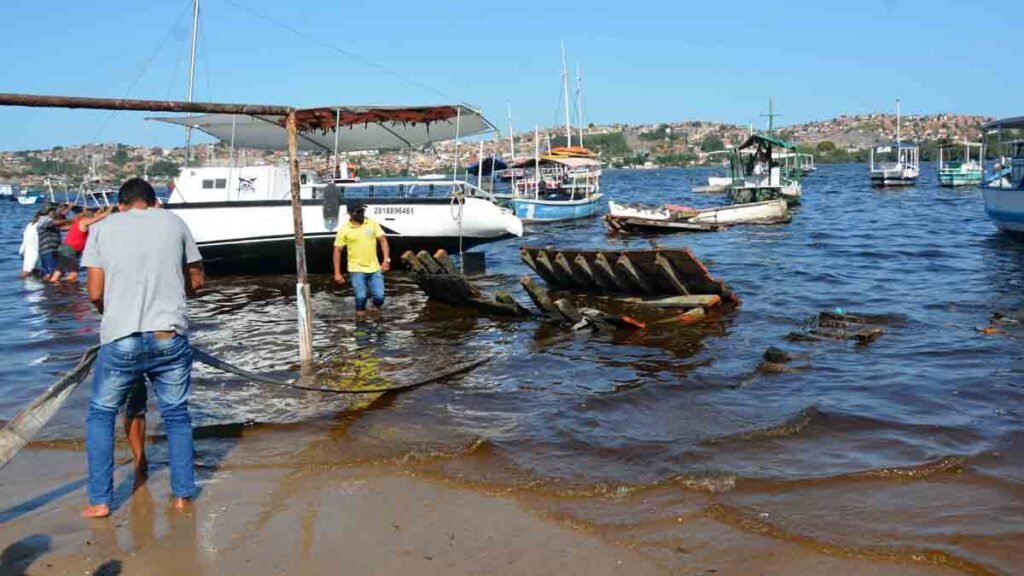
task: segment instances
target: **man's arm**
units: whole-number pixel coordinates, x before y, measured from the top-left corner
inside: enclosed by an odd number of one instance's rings
[[[185,277],[185,288],[186,296],[190,298],[194,297],[203,287],[205,282],[205,273],[202,261],[199,261],[186,264]]]
[[[104,311],[104,294],[105,282],[104,269],[96,267],[87,267],[87,289],[89,298],[99,313],[102,315]]]
[[[381,268],[385,272],[390,271],[390,253],[389,244],[385,234],[381,233],[378,237],[378,242],[381,248],[384,259]]]
[[[345,278],[341,270],[342,253],[344,250],[344,246],[334,246],[332,259],[333,263],[334,278],[336,283],[341,284],[345,284]]]
[[[101,221],[112,213],[114,209],[114,206],[110,206],[89,217],[85,217],[78,220],[80,230],[83,232],[87,231],[90,226]]]

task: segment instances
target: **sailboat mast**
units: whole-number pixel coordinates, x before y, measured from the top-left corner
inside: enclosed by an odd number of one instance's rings
[[[565,59],[565,54],[564,41],[561,44],[561,54],[563,89],[566,129],[567,143],[567,147],[572,147],[572,131],[570,115],[568,77]]]
[[[896,121],[897,119],[897,145],[899,146],[901,139],[901,104],[900,99],[897,99],[896,104],[897,116]]]
[[[193,0],[193,21],[191,45],[190,67],[187,98],[187,102],[193,102],[195,73],[197,40],[199,21],[199,0]],[[186,147],[185,162],[186,166],[190,165],[191,153],[191,138],[192,126],[186,126]]]
[[[584,128],[582,106],[582,90],[580,66],[579,62],[577,62],[576,73],[576,97],[577,115],[579,131],[579,146],[583,148],[583,134]]]
[[[510,100],[507,104],[508,114],[509,141],[511,160],[514,162],[516,158],[515,156],[514,137],[512,117],[512,112]]]

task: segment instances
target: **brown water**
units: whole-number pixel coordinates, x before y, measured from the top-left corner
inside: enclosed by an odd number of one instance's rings
[[[539,323],[496,320],[426,301],[406,277],[391,275],[385,319],[355,326],[349,293],[318,277],[313,282],[318,379],[329,381],[420,374],[484,353],[497,358],[470,375],[375,401],[264,387],[198,367],[194,401],[200,459],[209,471],[239,443],[237,423],[250,449],[230,459],[233,467],[342,467],[381,463],[445,481],[512,493],[541,512],[668,559],[687,543],[680,519],[708,518],[747,532],[798,542],[827,553],[948,565],[977,573],[1019,573],[1024,554],[1024,368],[1020,333],[980,335],[992,312],[1024,306],[1024,246],[1002,239],[984,216],[979,190],[939,190],[927,169],[918,187],[892,192],[870,190],[864,166],[825,166],[805,181],[805,204],[787,226],[739,228],[716,234],[662,237],[663,246],[688,246],[744,299],[739,311],[699,326],[654,328],[641,334],[571,334]],[[0,418],[10,418],[96,339],[97,321],[81,289],[18,281],[15,249],[28,210],[12,204],[0,206],[1,230],[11,247],[0,258],[4,276],[0,336],[9,361],[0,366]],[[296,354],[293,278],[216,278],[193,307],[194,342],[227,361],[283,377],[294,377]],[[519,243],[578,247],[646,247],[649,240],[611,238],[597,219],[528,229],[527,238],[486,246],[490,275],[476,280],[486,291],[501,288],[520,295],[515,282],[528,270],[517,261]],[[608,173],[605,192],[611,199],[710,204],[719,200],[687,192],[709,175],[705,170]],[[821,309],[887,314],[886,335],[866,347],[840,342],[789,344],[784,337]],[[83,387],[35,446],[74,447],[81,443],[87,392]],[[800,355],[795,373],[761,374],[754,369],[766,347],[781,346]],[[651,320],[650,311],[625,309]]]

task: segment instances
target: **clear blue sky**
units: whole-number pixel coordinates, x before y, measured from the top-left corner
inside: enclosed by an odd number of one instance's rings
[[[892,110],[896,96],[903,99],[905,113],[952,112],[1004,116],[1024,114],[1024,77],[1020,73],[1019,23],[1024,22],[1024,1],[984,0],[974,3],[941,0],[789,0],[785,2],[652,0],[640,2],[520,0],[512,2],[377,0],[203,0],[196,94],[199,100],[304,105],[380,103],[422,104],[458,100],[480,107],[495,124],[505,127],[506,101],[511,100],[518,131],[556,123],[559,117],[559,40],[566,41],[570,69],[579,61],[583,71],[585,121],[635,123],[698,119],[746,124],[765,111],[768,96],[774,96],[782,125],[843,114]],[[0,91],[91,96],[184,99],[190,28],[189,0],[104,0],[97,2],[6,0],[0,6],[4,44]],[[142,114],[0,108],[0,150],[112,141],[154,145],[181,144],[181,130],[144,121]],[[269,16],[304,33],[304,38],[251,12]],[[318,43],[317,39],[355,55],[351,57]]]

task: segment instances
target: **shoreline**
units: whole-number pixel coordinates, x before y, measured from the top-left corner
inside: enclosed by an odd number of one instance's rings
[[[963,573],[948,566],[845,557],[815,547],[738,529],[698,510],[666,510],[664,522],[677,523],[685,545],[649,540],[662,532],[645,535],[643,526],[616,532],[585,526],[558,512],[559,502],[538,502],[536,496],[490,492],[420,475],[393,465],[344,467],[305,466],[236,468],[226,463],[248,448],[243,440],[225,457],[225,466],[204,466],[197,469],[202,493],[186,511],[173,511],[169,504],[168,478],[160,447],[154,447],[150,481],[133,494],[131,465],[122,465],[115,471],[115,510],[108,520],[82,520],[77,513],[84,503],[84,454],[76,451],[27,449],[0,476],[3,494],[0,504],[0,574],[192,574],[245,573],[460,574],[697,574],[805,573],[922,575]],[[639,505],[658,506],[657,496],[649,496]]]

